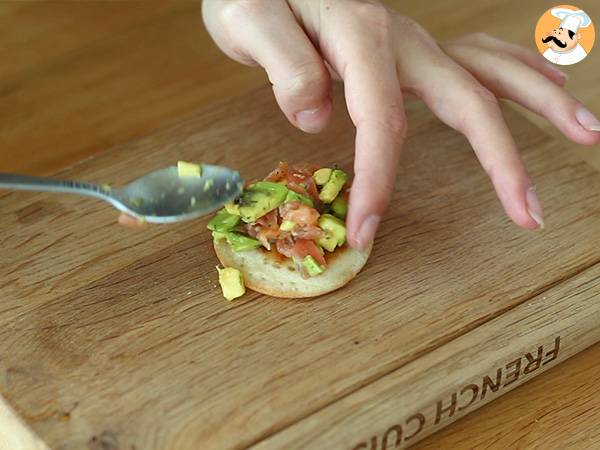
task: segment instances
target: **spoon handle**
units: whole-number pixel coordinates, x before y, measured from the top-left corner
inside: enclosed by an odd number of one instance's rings
[[[84,195],[96,197],[104,199],[108,196],[107,190],[98,185],[82,182],[30,176],[12,174],[0,173],[0,189],[15,190],[43,191],[48,192],[59,192]]]

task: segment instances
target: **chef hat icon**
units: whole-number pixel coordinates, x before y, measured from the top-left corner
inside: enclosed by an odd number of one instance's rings
[[[576,33],[580,27],[584,28],[588,27],[591,23],[591,19],[584,11],[580,10],[573,10],[565,8],[553,8],[550,13],[555,17],[561,19],[560,27],[564,29],[569,30]]]

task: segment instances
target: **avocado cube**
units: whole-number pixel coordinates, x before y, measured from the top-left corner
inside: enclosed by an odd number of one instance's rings
[[[221,269],[217,267],[219,278],[219,283],[222,289],[223,295],[226,299],[230,301],[241,296],[245,293],[245,288],[242,273],[237,269],[230,267]]]
[[[307,196],[299,194],[295,191],[289,190],[286,197],[285,202],[294,201],[298,201],[311,207],[314,207],[313,202],[311,198]]]
[[[288,191],[287,187],[278,183],[261,181],[249,186],[243,194],[241,199],[241,203],[239,209],[242,220],[247,223],[255,222],[259,218],[276,208],[285,201]]]
[[[285,232],[290,231],[296,226],[296,223],[293,222],[288,220],[284,220],[281,224],[279,228],[280,228],[280,230]]]
[[[234,215],[229,213],[224,209],[217,212],[215,216],[208,222],[207,227],[209,230],[221,232],[226,232],[231,230],[237,226],[240,220],[240,216]]]
[[[338,218],[330,214],[322,214],[319,219],[319,226],[324,232],[326,236],[329,235],[334,239],[337,246],[342,246],[346,241],[346,228],[344,222]],[[321,245],[330,251],[329,248],[331,244],[326,245]]]
[[[200,177],[202,173],[202,169],[200,165],[183,161],[178,161],[177,165],[178,175],[180,177]]]
[[[323,267],[317,263],[317,261],[311,256],[309,255],[304,258],[302,263],[307,272],[310,277],[315,276],[320,274],[324,271],[324,267]]]
[[[335,216],[342,220],[346,220],[347,210],[347,202],[343,197],[338,195],[335,199],[331,204],[331,210]]]
[[[217,231],[213,231],[212,234],[213,240],[216,242],[221,240],[226,239],[226,237],[227,233]]]
[[[325,185],[330,178],[333,171],[331,168],[322,168],[320,169],[319,169],[313,173],[313,178],[316,184],[320,186],[321,186]]]
[[[227,242],[228,242],[234,252],[238,252],[250,250],[255,249],[261,246],[261,242],[256,239],[250,237],[240,233],[236,232],[227,232],[226,235]]]
[[[231,202],[224,204],[224,206],[226,211],[230,214],[240,216],[239,205],[235,203]]]
[[[323,236],[317,241],[318,245],[330,252],[336,251],[335,250],[337,246],[337,239],[328,231],[324,231]]]
[[[342,189],[348,178],[345,172],[336,168],[332,173],[329,179],[322,188],[319,197],[322,202],[327,203],[332,203]]]

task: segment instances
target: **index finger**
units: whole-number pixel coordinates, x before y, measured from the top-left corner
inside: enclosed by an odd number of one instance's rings
[[[331,62],[344,81],[347,106],[351,119],[356,127],[355,154],[354,172],[355,176],[351,191],[347,224],[348,241],[353,247],[363,249],[371,244],[383,213],[388,206],[394,186],[400,152],[405,135],[406,122],[400,87],[396,71],[396,62],[391,43],[391,36],[386,35],[385,26],[375,29],[371,28],[369,33],[359,32],[355,30],[346,30],[344,36],[348,37]]]

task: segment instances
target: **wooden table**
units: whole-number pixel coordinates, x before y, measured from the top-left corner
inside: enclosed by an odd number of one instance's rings
[[[84,4],[52,2],[39,3],[5,2],[0,5],[0,25],[4,31],[0,55],[6,63],[0,66],[0,131],[1,140],[0,170],[39,174],[49,174],[111,147],[149,133],[152,129],[233,96],[241,94],[265,82],[265,76],[260,71],[242,67],[226,59],[211,43],[201,25],[198,2],[120,3],[88,2]],[[600,420],[597,379],[600,371],[600,346],[596,345],[556,368],[463,419],[420,444],[419,448],[451,448],[535,446],[546,448],[578,444],[583,447],[599,440],[595,426]],[[549,5],[544,1],[470,2],[396,1],[407,15],[413,17],[441,39],[473,31],[484,31],[532,47],[533,28],[538,17]],[[568,69],[570,90],[596,112],[600,112],[600,57],[592,55],[584,62]],[[600,153],[571,146],[572,150],[600,170]],[[578,4],[594,17],[600,17],[600,5],[590,0]],[[559,139],[558,134],[541,121],[533,118]]]

